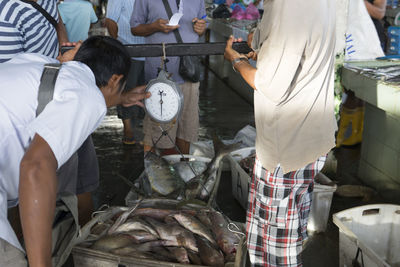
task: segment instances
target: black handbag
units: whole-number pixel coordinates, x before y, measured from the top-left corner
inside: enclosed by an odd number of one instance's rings
[[[179,69],[179,73],[185,81],[186,80],[195,83],[201,81],[203,77],[202,69],[200,59],[198,56],[181,56],[180,59]],[[163,0],[163,1],[169,20],[172,16],[172,11],[168,2],[168,0]],[[177,29],[173,31],[175,35],[175,37],[178,43],[183,43],[183,41],[180,34],[178,29]],[[178,0],[177,0],[177,4],[178,4]]]

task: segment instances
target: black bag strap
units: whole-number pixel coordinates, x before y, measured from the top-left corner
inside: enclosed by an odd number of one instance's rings
[[[171,18],[173,14],[172,13],[171,7],[170,6],[168,0],[163,0],[163,3],[169,19]],[[183,43],[183,41],[179,32],[179,29],[175,29],[173,32],[178,43]],[[180,0],[177,0],[177,4],[178,2]]]
[[[45,17],[54,27],[55,28],[57,28],[58,23],[57,22],[49,13],[38,4],[36,2],[28,0],[20,0],[20,1],[31,5]]]
[[[352,265],[354,267],[364,267],[363,253],[361,249],[361,248],[358,247],[357,252],[355,258],[354,260],[353,258]],[[361,266],[358,262],[359,255],[361,255]]]
[[[43,111],[46,106],[53,98],[55,84],[58,76],[59,71],[62,65],[63,64],[57,63],[53,64],[45,64],[40,81],[38,97],[38,104],[36,112],[36,116],[37,116]]]

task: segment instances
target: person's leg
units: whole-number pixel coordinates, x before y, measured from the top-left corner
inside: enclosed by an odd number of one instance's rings
[[[28,265],[26,258],[24,253],[10,244],[6,241],[0,238],[0,266],[15,267],[27,267]]]
[[[147,115],[146,115],[143,121],[143,127],[144,137],[143,141],[144,145],[144,151],[145,153],[153,149],[154,145],[158,149],[164,150],[174,148],[174,140],[176,139],[177,123],[173,122],[166,124],[161,124],[154,121]],[[168,135],[163,135],[161,128],[167,131]]]
[[[181,85],[182,92],[184,96],[184,104],[178,124],[176,143],[180,151],[184,154],[189,154],[191,142],[195,142],[198,140],[199,118],[199,108],[198,104],[199,98],[199,89],[200,83],[185,82],[185,83]]]
[[[301,169],[283,175],[282,170],[279,166],[272,172],[265,170],[257,158],[254,169],[254,176],[250,188],[248,212],[247,213],[247,238],[250,260],[253,266],[302,266],[301,251],[302,253],[302,244],[307,236],[306,232],[308,216],[310,211],[311,203],[311,199],[308,195],[312,193],[312,187],[310,187],[316,174],[322,169],[326,157],[322,157],[315,162]]]
[[[76,191],[77,196],[78,200],[78,208],[79,222],[82,227],[85,224],[91,219],[91,215],[94,210],[91,192],[97,188],[99,184],[99,168],[96,154],[93,142],[90,135],[78,151],[78,175]]]
[[[135,135],[134,131],[139,124],[143,117],[142,115],[143,113],[140,107],[136,106],[128,107],[118,106],[117,109],[118,117],[122,120],[124,129],[123,132],[124,133],[123,142],[125,144],[134,144],[139,141]],[[144,84],[144,61],[132,60],[130,69],[128,74],[127,81],[126,85],[127,89],[132,89],[140,85]]]

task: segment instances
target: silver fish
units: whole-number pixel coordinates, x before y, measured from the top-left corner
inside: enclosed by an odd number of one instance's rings
[[[135,230],[142,230],[147,232],[157,237],[158,237],[158,234],[157,233],[149,224],[142,220],[138,218],[133,218],[128,220],[123,224],[121,225],[117,228],[116,229],[114,233],[120,233],[127,232]]]
[[[121,235],[108,235],[101,238],[95,242],[91,248],[97,250],[99,250],[107,252],[112,250],[115,249],[128,246],[134,243],[134,241],[129,235],[125,235],[123,234]]]
[[[177,220],[179,224],[188,230],[205,238],[211,243],[216,245],[216,242],[211,232],[198,220],[194,217],[186,214],[180,213],[177,214],[171,215]]]
[[[187,161],[182,161],[175,163],[172,165],[184,182],[187,183],[192,179],[198,175],[204,172],[207,168],[207,163],[202,161],[198,161],[194,160],[196,161],[191,161],[185,162]]]
[[[182,246],[193,251],[198,252],[198,247],[197,249],[196,241],[192,233],[184,228],[177,224],[165,224],[158,221],[149,217],[145,220],[155,228],[161,239],[169,241],[172,243],[171,246]]]
[[[205,239],[203,237],[198,236],[196,239],[199,250],[199,253],[201,260],[205,265],[210,266],[223,267],[224,265],[224,256],[216,249]]]
[[[208,198],[211,193],[216,181],[217,175],[221,161],[226,155],[240,147],[240,143],[237,143],[229,145],[224,145],[220,139],[214,134],[213,140],[215,155],[211,162],[207,165],[207,169],[200,175],[192,179],[187,185],[186,194],[186,198],[189,199],[198,198],[204,200]]]
[[[184,181],[180,177],[173,167],[164,159],[157,155],[151,152],[148,152],[145,157],[144,162],[145,170],[147,174],[147,177],[153,191],[163,196],[169,195],[175,192],[179,195],[184,189]]]

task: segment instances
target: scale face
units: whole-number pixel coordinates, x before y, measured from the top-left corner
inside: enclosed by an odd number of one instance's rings
[[[168,79],[167,73],[163,70],[161,70],[157,78],[150,81],[145,91],[151,93],[151,98],[145,99],[144,103],[147,114],[155,121],[162,123],[166,123],[170,122],[176,118],[179,114],[182,108],[183,102],[183,95],[178,85],[172,81]]]

